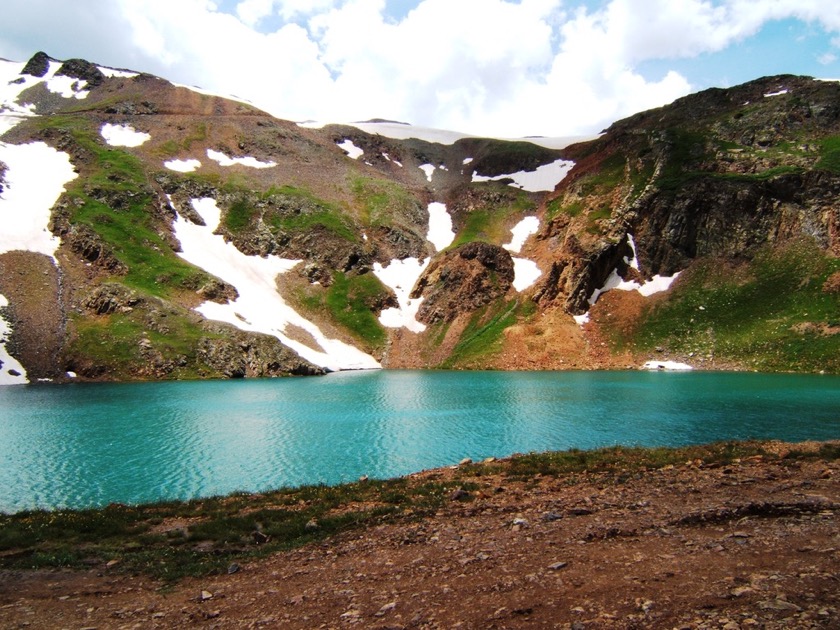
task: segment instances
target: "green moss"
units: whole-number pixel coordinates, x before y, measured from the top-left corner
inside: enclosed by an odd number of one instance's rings
[[[840,136],[830,136],[822,141],[821,145],[820,158],[815,168],[827,170],[833,173],[840,173]]]
[[[147,353],[152,353],[171,363],[173,370],[163,378],[174,379],[191,379],[205,377],[222,376],[198,360],[197,352],[199,338],[212,336],[189,318],[170,312],[158,315],[161,319],[161,326],[151,326],[147,318],[151,317],[146,309],[136,309],[129,313],[118,313],[97,317],[88,317],[77,315],[71,317],[72,334],[68,354],[79,357],[105,370],[111,380],[136,381],[148,368]]]
[[[167,297],[176,292],[202,284],[207,274],[179,258],[160,234],[162,226],[156,224],[154,206],[156,202],[146,179],[144,168],[139,159],[129,152],[109,147],[102,143],[95,123],[81,116],[54,116],[36,119],[35,124],[45,129],[59,129],[69,132],[78,146],[94,158],[89,162],[90,173],[69,183],[66,187],[71,212],[70,223],[85,224],[98,234],[117,259],[129,269],[123,281],[126,285],[157,296]]]
[[[306,285],[295,290],[292,297],[296,306],[301,312],[319,317],[327,317],[354,337],[369,353],[383,349],[388,336],[373,310],[389,296],[389,290],[372,274],[348,274],[334,272],[333,283],[326,289],[320,286]]]
[[[517,300],[509,302],[500,301],[477,310],[472,317],[451,354],[442,364],[440,368],[473,367],[477,361],[488,358],[501,350],[504,330],[518,321],[522,307]]]
[[[252,206],[246,199],[236,199],[226,211],[224,217],[224,224],[227,229],[234,233],[239,232],[248,227],[258,212]]]
[[[413,225],[421,209],[421,205],[414,195],[405,187],[395,182],[367,177],[355,177],[351,179],[350,185],[359,214],[359,219],[365,227],[391,226],[397,224]]]
[[[470,242],[479,241],[487,242],[499,245],[510,240],[510,223],[512,218],[536,210],[536,205],[531,197],[523,191],[516,191],[504,185],[495,184],[504,196],[504,200],[497,205],[477,207],[468,213],[464,220],[464,224],[458,232],[450,248],[455,248]]]
[[[547,219],[550,220],[561,214],[565,214],[570,217],[577,217],[583,212],[584,206],[581,201],[575,201],[564,205],[559,198],[553,200],[547,204]]]
[[[384,346],[387,336],[384,329],[371,309],[387,295],[387,290],[373,274],[355,275],[347,275],[339,272],[334,275],[334,282],[328,289],[325,299],[325,304],[333,319],[350,331],[353,335],[362,341],[371,349],[379,349]]]

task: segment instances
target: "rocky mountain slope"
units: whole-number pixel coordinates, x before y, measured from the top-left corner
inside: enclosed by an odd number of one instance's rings
[[[766,78],[728,90],[709,90],[616,123],[595,139],[570,145],[542,139],[511,141],[436,134],[395,123],[317,126],[277,120],[248,104],[177,86],[157,77],[71,60],[60,62],[40,52],[27,63],[0,62],[0,362],[0,382],[73,378],[103,380],[261,376],[322,373],[326,370],[419,367],[550,369],[658,365],[840,372],[840,84],[790,76]]]

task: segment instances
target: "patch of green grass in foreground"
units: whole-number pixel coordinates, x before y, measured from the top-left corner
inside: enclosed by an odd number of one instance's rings
[[[170,502],[137,506],[113,504],[101,509],[85,510],[32,511],[0,516],[0,569],[83,568],[113,560],[118,561],[112,570],[141,573],[170,583],[186,576],[200,576],[224,572],[233,561],[241,562],[326,538],[340,532],[432,515],[452,502],[449,494],[458,487],[470,492],[479,488],[482,476],[500,475],[511,480],[531,480],[535,475],[565,477],[571,485],[582,475],[599,474],[603,483],[622,483],[630,474],[693,462],[709,466],[730,464],[736,460],[758,455],[770,460],[780,460],[760,442],[729,442],[700,446],[652,449],[619,447],[590,451],[571,451],[524,455],[505,460],[459,467],[446,482],[436,475],[380,481],[372,480],[334,486],[309,486],[250,495],[242,494],[183,502]],[[830,443],[813,453],[790,451],[781,462],[811,459],[840,460],[840,444]],[[262,544],[255,543],[255,530],[269,539]],[[315,518],[318,528],[306,525]]]

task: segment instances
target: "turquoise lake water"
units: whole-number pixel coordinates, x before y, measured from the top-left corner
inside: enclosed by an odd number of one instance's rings
[[[0,388],[0,513],[42,508],[101,506],[112,502],[135,503],[206,496],[316,483],[333,484],[365,476],[384,478],[455,463],[464,458],[500,457],[523,452],[624,445],[682,445],[732,439],[770,438],[794,441],[840,439],[840,376],[633,372],[511,372],[374,371],[336,373],[323,377],[234,381],[10,386]]]

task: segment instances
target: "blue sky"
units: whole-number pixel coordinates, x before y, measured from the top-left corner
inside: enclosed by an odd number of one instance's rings
[[[840,80],[840,2],[819,0],[357,0],[80,0],[4,0],[4,14],[11,17],[0,24],[0,57],[23,61],[40,49],[59,59],[81,57],[101,64],[145,71],[178,82],[244,98],[275,115],[294,120],[348,121],[380,117],[478,134],[503,136],[587,134],[597,131],[617,119],[710,86],[727,87],[762,76],[788,73]]]

